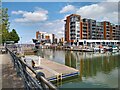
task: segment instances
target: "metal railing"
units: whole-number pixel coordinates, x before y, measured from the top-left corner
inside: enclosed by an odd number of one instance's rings
[[[24,83],[24,88],[28,90],[32,89],[39,90],[57,90],[57,87],[55,86],[50,82],[46,79],[44,73],[40,72],[36,72],[33,68],[28,65],[23,61],[22,62],[21,58],[17,57],[17,55],[13,52],[9,50],[11,49],[6,48],[6,49],[10,54],[12,58],[12,60],[14,64],[14,68],[16,69],[17,73],[22,79]],[[31,75],[34,74],[36,76]],[[31,71],[32,73],[32,74],[30,73]]]

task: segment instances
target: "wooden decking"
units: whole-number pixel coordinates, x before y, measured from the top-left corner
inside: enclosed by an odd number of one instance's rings
[[[53,81],[57,79],[57,76],[60,76],[60,78],[65,78],[73,76],[78,75],[78,70],[75,69],[64,65],[62,64],[57,63],[53,61],[42,58],[41,59],[41,63],[39,66],[37,61],[36,63],[35,68],[35,70],[38,72],[43,72],[44,73],[46,78],[49,80],[53,80]]]

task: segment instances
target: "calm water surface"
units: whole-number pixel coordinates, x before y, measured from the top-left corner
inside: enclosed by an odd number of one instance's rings
[[[59,88],[118,88],[118,70],[120,70],[120,53],[104,53],[106,54],[92,53],[88,52],[86,53],[70,51],[61,51],[57,50],[41,49],[37,54],[44,58],[54,61],[59,63],[64,64],[70,67],[72,67],[79,70],[80,74],[77,78],[64,81],[60,84],[59,83]]]

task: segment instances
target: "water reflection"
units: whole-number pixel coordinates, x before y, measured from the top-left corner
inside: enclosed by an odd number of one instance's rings
[[[83,76],[85,77],[94,76],[98,73],[96,72],[102,72],[106,74],[108,74],[114,69],[117,67],[119,67],[120,65],[119,66],[120,61],[117,59],[120,58],[120,55],[112,55],[112,53],[101,54],[100,53],[98,58],[98,55],[95,55],[91,53],[92,54],[88,53],[90,54],[86,53],[74,52],[75,53],[71,52],[66,52],[65,55],[65,65],[75,68],[80,70],[80,74],[81,78]]]
[[[120,64],[119,66],[120,61],[118,60],[120,57],[119,53],[115,53],[117,54],[113,53],[113,54],[111,53],[100,54],[98,53],[96,54],[88,52],[90,53],[86,53],[79,52],[67,51],[60,51],[41,49],[37,54],[44,58],[46,58],[54,61],[57,62],[61,63],[66,65],[77,69],[80,70],[81,74],[82,72],[84,76],[89,76],[96,75],[96,73],[101,71],[107,74],[108,73],[113,69],[120,66]]]
[[[43,57],[54,61],[59,63],[67,65],[67,66],[75,68],[79,70],[80,72],[79,79],[71,81],[73,82],[72,84],[76,83],[77,81],[78,85],[82,81],[89,83],[88,82],[92,83],[91,82],[95,84],[98,83],[103,87],[105,86],[103,85],[109,85],[104,87],[110,87],[111,87],[112,84],[112,87],[116,87],[118,86],[118,71],[117,73],[119,66],[120,68],[119,62],[120,64],[120,59],[119,61],[120,56],[119,53],[108,53],[102,54],[96,53],[98,54],[94,53],[84,53],[80,52],[66,51],[61,51],[49,50],[43,49],[39,51],[38,54]],[[64,81],[62,87],[65,87],[66,83]],[[115,80],[113,82],[109,81],[111,80]],[[67,84],[69,83],[68,81]],[[100,83],[101,81],[101,84]],[[71,87],[71,84],[70,85]]]

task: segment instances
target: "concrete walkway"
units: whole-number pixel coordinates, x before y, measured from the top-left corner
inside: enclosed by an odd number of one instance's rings
[[[9,88],[14,89],[19,88],[23,88],[24,87],[22,79],[18,76],[17,75],[15,70],[13,66],[13,64],[11,60],[11,58],[9,54],[0,54],[0,75],[1,73],[0,78],[0,89],[3,88],[3,90],[6,88],[6,89]]]

